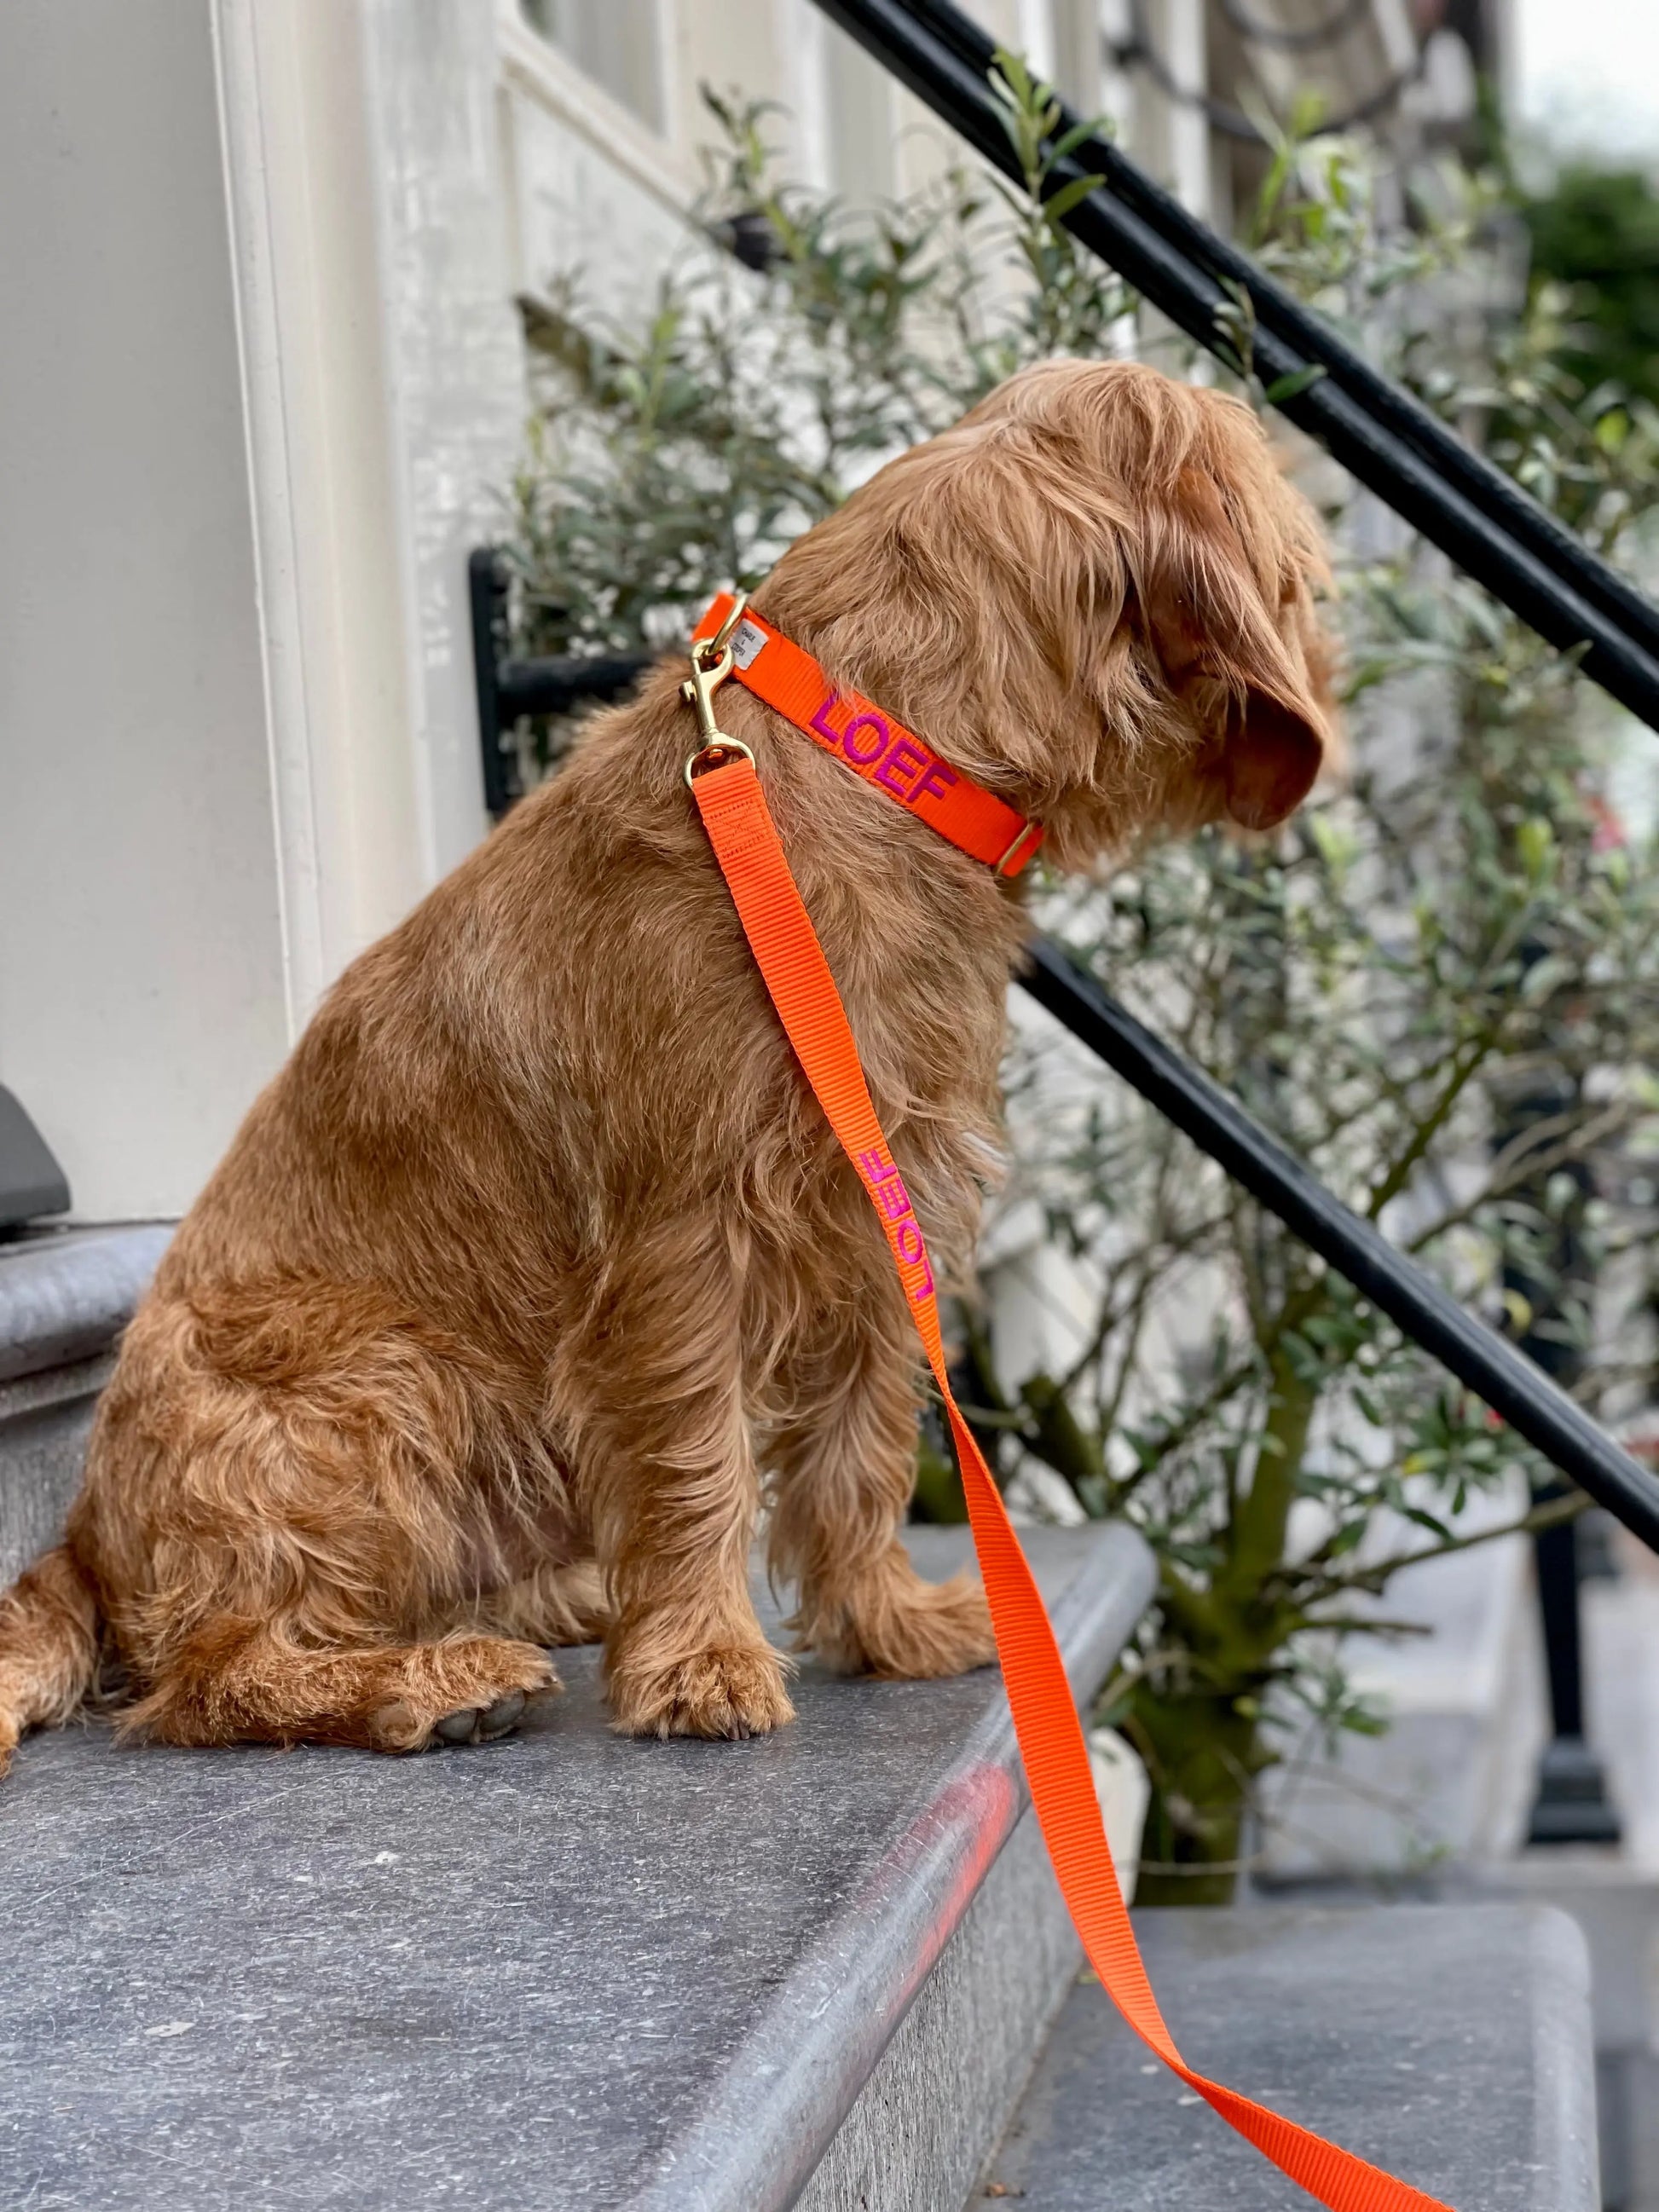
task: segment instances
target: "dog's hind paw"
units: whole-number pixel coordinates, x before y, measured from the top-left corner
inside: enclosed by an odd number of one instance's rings
[[[814,1649],[826,1665],[840,1674],[868,1673],[884,1679],[915,1680],[951,1676],[988,1663],[996,1656],[996,1642],[982,1586],[976,1577],[963,1575],[935,1585],[916,1577],[906,1564],[897,1571],[884,1572],[837,1602],[820,1601],[802,1612],[794,1623],[800,1645]]]
[[[610,1672],[610,1691],[616,1729],[627,1735],[739,1740],[766,1733],[793,1721],[795,1712],[785,1689],[783,1662],[769,1645],[713,1647],[653,1668],[639,1666],[624,1652],[613,1661]]]

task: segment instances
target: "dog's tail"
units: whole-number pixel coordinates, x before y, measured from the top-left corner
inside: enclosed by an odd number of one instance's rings
[[[34,1726],[58,1724],[70,1717],[94,1685],[100,1661],[100,1619],[95,1593],[68,1547],[58,1547],[41,1557],[0,1600],[0,1777],[3,1777],[23,1732]]]

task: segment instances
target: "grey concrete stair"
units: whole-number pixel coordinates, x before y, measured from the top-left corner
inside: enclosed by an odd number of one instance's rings
[[[114,1343],[159,1261],[172,1231],[164,1225],[45,1231],[0,1242],[0,1587],[55,1538],[77,1480],[95,1398],[109,1372]]]
[[[1594,2065],[1585,1945],[1572,1921],[1550,1906],[1395,1906],[1339,1912],[1291,1906],[1139,1913],[1136,1923],[1161,2007],[1189,2064],[1345,2144],[1462,2212],[1598,2212]],[[973,2197],[1012,2196],[1030,2212],[1279,2212],[1307,2200],[1153,2059],[1116,2016],[1097,1985],[1081,1982],[1066,1999],[1015,2118]]]
[[[636,1747],[608,1734],[592,1650],[561,1659],[570,1694],[512,1743],[402,1764],[337,1753],[118,1752],[97,1727],[30,1740],[0,1798],[0,2201],[51,2209],[307,2207],[764,2206],[955,2206],[1007,2112],[1079,1954],[1028,1814],[996,1675],[935,1686],[843,1685],[804,1670],[799,1727],[763,1745]],[[40,1233],[0,1244],[0,1581],[54,1540],[76,1481],[95,1396],[167,1229]],[[1098,1686],[1151,1591],[1151,1561],[1123,1530],[1038,1535],[1033,1545],[1079,1697]],[[948,1572],[966,1553],[963,1532],[916,1532],[927,1570]]]
[[[96,1727],[29,1739],[0,1796],[0,2197],[42,2212],[205,2212],[210,2207],[425,2212],[427,2208],[763,2208],[957,2206],[1012,2105],[1079,1955],[1027,1814],[1000,1680],[990,1669],[945,1684],[844,1682],[803,1667],[796,1727],[745,1745],[627,1743],[607,1730],[592,1650],[561,1655],[569,1693],[514,1741],[403,1762],[342,1752],[117,1750]],[[1035,1532],[1032,1547],[1079,1694],[1097,1687],[1150,1594],[1151,1561],[1127,1531]],[[946,1572],[964,1553],[963,1531],[915,1531],[925,1571]]]
[[[117,1751],[99,1727],[30,1740],[0,1798],[0,2201],[46,2212],[588,2208],[657,2212],[957,2212],[1000,2133],[991,2186],[1024,2192],[1025,2212],[1265,2211],[1289,2202],[1287,2185],[1154,2065],[1088,1984],[1028,1810],[995,1674],[934,1686],[840,1683],[804,1668],[796,1729],[747,1746],[627,1745],[605,1729],[593,1651],[562,1655],[569,1694],[512,1742],[404,1763],[331,1753]],[[1194,2063],[1328,2130],[1469,2212],[1591,2212],[1595,2196],[1594,2107],[1582,1944],[1562,1915],[1535,1907],[1456,1906],[1338,1914],[1285,1908],[1141,1917],[1153,1978]],[[115,1339],[166,1243],[165,1228],[44,1234],[0,1244],[0,1577],[54,1537]],[[1127,1531],[1036,1532],[1031,1544],[1079,1697],[1100,1682],[1151,1591],[1150,1560]],[[966,1551],[960,1531],[914,1533],[926,1571],[949,1572]]]

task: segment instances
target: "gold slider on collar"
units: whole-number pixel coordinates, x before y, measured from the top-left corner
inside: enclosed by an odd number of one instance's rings
[[[1025,822],[1021,827],[995,866],[994,872],[1000,878],[1018,866],[1034,851],[1042,837],[1042,825],[1035,822]]]

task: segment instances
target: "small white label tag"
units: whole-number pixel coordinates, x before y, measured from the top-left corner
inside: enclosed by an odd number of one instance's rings
[[[747,672],[768,641],[767,633],[750,620],[744,619],[740,623],[732,641],[732,648],[734,667]]]

